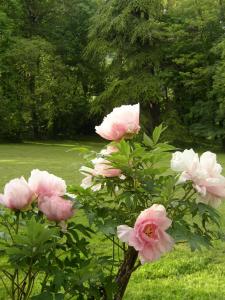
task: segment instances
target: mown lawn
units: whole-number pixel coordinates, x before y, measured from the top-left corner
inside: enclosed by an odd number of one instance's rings
[[[129,284],[125,297],[126,300],[153,300],[204,300],[208,299],[225,300],[225,243],[219,242],[215,242],[215,248],[209,251],[207,250],[193,253],[185,246],[176,246],[174,251],[160,260],[154,263],[146,265],[137,270],[133,275]],[[78,171],[83,162],[83,154],[80,150],[81,147],[85,147],[91,150],[98,150],[104,145],[96,142],[69,142],[57,144],[48,143],[16,144],[0,145],[0,185],[1,191],[5,184],[9,179],[23,175],[27,178],[31,170],[35,168],[44,169],[64,178],[68,184],[79,183],[81,176]],[[219,154],[219,162],[225,167],[225,154]],[[0,299],[7,299],[0,284]],[[225,205],[220,209],[221,214],[225,216]],[[223,227],[225,230],[225,218],[222,218]],[[92,244],[97,247],[98,239]],[[103,245],[98,245],[101,249]]]

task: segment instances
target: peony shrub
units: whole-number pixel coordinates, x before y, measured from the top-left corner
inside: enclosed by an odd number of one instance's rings
[[[89,285],[89,280],[88,276],[82,277],[77,273],[77,269],[86,268],[87,272],[91,272],[90,258],[87,239],[92,231],[90,228],[78,223],[73,222],[72,218],[75,212],[76,200],[67,193],[67,187],[64,180],[46,171],[33,170],[27,182],[23,177],[14,179],[7,183],[4,189],[4,194],[0,196],[0,200],[2,205],[0,221],[1,227],[0,239],[1,245],[1,255],[7,259],[1,267],[1,280],[10,299],[20,300],[31,299],[66,299],[72,296],[79,297],[92,296],[93,293]]]
[[[213,240],[221,238],[219,214],[216,209],[225,197],[225,180],[221,165],[217,162],[216,155],[208,151],[200,156],[192,150],[176,151],[177,149],[165,142],[159,142],[165,128],[161,125],[156,127],[151,137],[142,132],[139,122],[139,104],[135,105],[124,105],[113,110],[95,130],[99,135],[110,142],[100,152],[88,157],[87,165],[81,167],[80,171],[84,176],[80,185],[67,187],[64,180],[46,171],[33,170],[27,182],[24,178],[11,180],[5,187],[4,194],[0,195],[1,211],[1,220],[3,242],[2,252],[7,258],[8,268],[3,270],[5,287],[11,299],[122,299],[132,273],[144,264],[153,263],[174,249],[177,243],[186,243],[193,250],[213,246]],[[87,217],[83,224],[78,222],[80,212]],[[103,245],[104,251],[98,249]]]

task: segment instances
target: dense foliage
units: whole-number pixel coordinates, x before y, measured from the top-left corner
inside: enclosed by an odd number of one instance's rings
[[[210,140],[216,140],[218,144],[225,144],[225,99],[224,88],[225,66],[225,42],[224,37],[225,23],[225,0],[155,0],[151,1],[141,0],[115,0],[103,1],[76,0],[56,1],[2,0],[0,6],[0,112],[4,125],[0,130],[0,138],[64,138],[73,137],[81,133],[92,133],[94,123],[114,106],[120,104],[140,102],[144,113],[143,120],[150,131],[162,121],[169,125],[171,139],[177,140],[194,136]]]
[[[91,121],[89,117],[89,94],[94,92],[95,88],[101,85],[101,77],[97,81],[98,71],[97,62],[89,63],[83,56],[83,51],[87,44],[87,33],[91,17],[95,9],[95,1],[78,1],[80,0],[66,1],[32,1],[26,0],[10,1],[1,1],[0,8],[1,39],[0,44],[0,61],[1,65],[0,72],[1,79],[0,86],[1,115],[4,125],[0,131],[0,137],[15,139],[26,137],[30,138],[61,137],[74,137],[75,134],[89,132]]]
[[[131,0],[127,1],[112,0],[102,3],[94,19],[94,25],[90,32],[89,51],[104,60],[107,71],[106,89],[96,100],[93,108],[95,112],[103,111],[107,108],[120,103],[130,103],[139,101],[146,116],[146,125],[151,129],[161,121],[165,121],[175,136],[181,139],[189,134],[210,139],[224,140],[224,32],[225,28],[224,21],[225,2],[221,0],[209,1],[211,0],[159,1]]]

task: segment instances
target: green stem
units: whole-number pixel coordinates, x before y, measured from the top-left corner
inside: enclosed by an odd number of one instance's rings
[[[32,268],[33,262],[33,258],[31,258],[31,259],[28,272],[28,285],[24,296],[24,300],[25,300],[29,299],[29,295],[31,294],[33,286],[33,279],[34,279],[32,275]]]
[[[13,236],[11,232],[10,228],[7,223],[8,222],[1,222],[0,224],[6,227],[10,236],[12,241],[14,241]]]
[[[42,292],[43,292],[46,285],[47,280],[49,276],[49,273],[46,273],[41,285],[42,285],[41,293]]]
[[[16,211],[15,213],[16,215],[16,224],[15,233],[18,234],[19,228],[19,223],[20,215],[20,211]]]
[[[6,291],[10,296],[11,294],[7,286],[2,277],[1,275],[0,278],[3,284]]]
[[[17,267],[14,271],[14,273],[11,280],[12,299],[15,300],[16,295],[17,291],[19,296],[19,293],[18,286],[19,285],[15,284],[15,280],[19,281],[18,280],[18,275],[19,277],[18,273],[19,271]],[[16,211],[15,213],[16,217],[15,226],[15,234],[18,234],[19,228],[19,223],[20,211]]]
[[[111,241],[121,249],[124,251],[125,250],[121,247],[122,246],[118,244],[120,243],[115,242],[115,240],[106,235],[105,234],[106,238],[107,238]]]
[[[113,245],[112,254],[113,260],[111,268],[111,272],[110,272],[112,276],[113,269],[114,267],[115,255],[115,249],[114,236],[113,238]]]

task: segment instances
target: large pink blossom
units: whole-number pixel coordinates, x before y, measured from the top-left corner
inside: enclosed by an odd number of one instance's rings
[[[21,178],[17,178],[10,181],[5,185],[4,191],[4,195],[0,195],[0,203],[4,205],[4,206],[13,210],[21,210],[25,209],[31,204],[33,197],[33,193],[30,188],[26,181],[22,176]]]
[[[56,176],[47,172],[48,171],[41,171],[37,169],[36,169],[31,172],[31,175],[28,181],[28,183],[30,187],[38,197],[49,196],[47,197],[56,196],[63,196],[66,192],[66,184],[64,180],[63,179]]]
[[[38,199],[38,206],[39,208],[47,218],[48,220],[53,221],[58,221],[56,222],[64,221],[72,217],[74,213],[74,211],[72,203],[70,200],[66,200],[58,196],[53,196],[49,197],[42,197]]]
[[[123,138],[129,138],[138,133],[140,129],[139,122],[139,115],[140,109],[139,104],[135,104],[137,105],[123,105],[120,107],[114,108],[112,112],[105,117],[101,125],[95,127],[96,131],[96,133],[100,135],[102,137],[108,140],[112,140],[117,141]]]
[[[181,172],[178,182],[181,183],[189,180],[193,182],[193,186],[200,195],[199,201],[216,207],[220,204],[222,198],[225,198],[225,177],[221,175],[222,169],[221,165],[217,163],[216,154],[212,153],[208,151],[202,154],[200,157],[192,150],[185,150],[182,152],[174,152],[171,162],[171,168],[177,172]]]
[[[166,211],[163,205],[154,204],[149,208],[141,212],[137,219],[133,228],[126,225],[121,225],[117,227],[117,233],[120,240],[135,248],[138,252],[142,264],[159,259],[163,253],[165,253],[171,250],[175,241],[165,231],[171,226],[171,221],[166,215]]]

